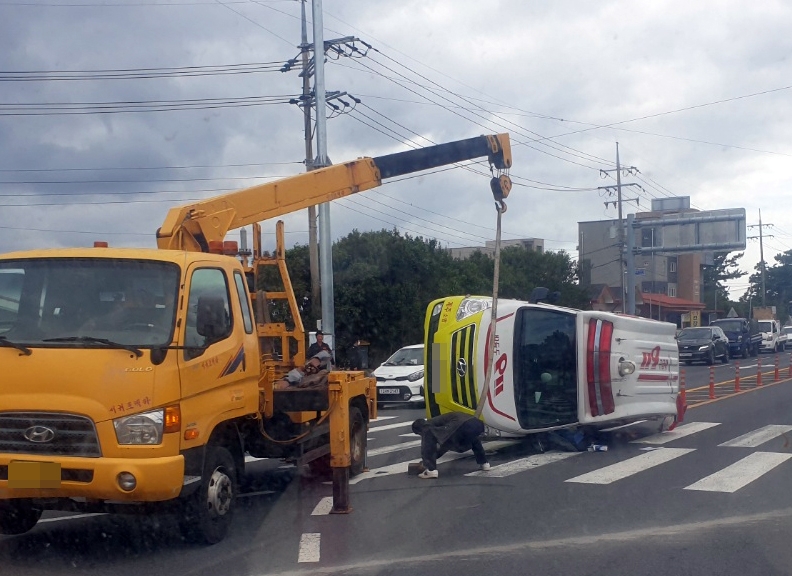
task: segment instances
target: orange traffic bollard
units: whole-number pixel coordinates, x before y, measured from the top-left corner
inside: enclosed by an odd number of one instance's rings
[[[714,367],[710,366],[709,390],[709,398],[711,399],[715,399],[714,375]]]
[[[774,382],[778,382],[780,378],[779,377],[779,359],[778,354],[775,354],[775,365],[774,378]]]
[[[758,386],[762,386],[762,377],[761,364],[761,360],[758,356],[757,359],[757,381],[756,385]]]
[[[735,392],[739,392],[741,391],[740,384],[740,369],[739,360],[735,360],[735,369],[734,388]]]

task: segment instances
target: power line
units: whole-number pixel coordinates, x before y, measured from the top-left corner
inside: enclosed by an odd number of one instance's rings
[[[293,96],[284,95],[282,96],[258,96],[171,100],[152,100],[132,101],[61,103],[22,103],[0,104],[0,116],[31,116],[85,114],[106,114],[140,112],[154,112],[180,110],[194,110],[269,105],[289,103]]]
[[[286,61],[273,62],[191,66],[158,68],[101,69],[91,70],[46,70],[24,71],[0,71],[0,82],[62,81],[145,79],[202,76],[211,76],[233,74],[245,74],[265,72],[280,72]]]
[[[304,165],[304,161],[292,161],[290,162],[266,162],[250,163],[228,164],[204,165],[151,166],[139,166],[123,167],[119,166],[111,167],[93,167],[43,168],[0,168],[0,173],[7,172],[58,172],[81,171],[115,171],[144,170],[163,170],[186,169],[224,168],[233,167],[256,167],[274,165]]]

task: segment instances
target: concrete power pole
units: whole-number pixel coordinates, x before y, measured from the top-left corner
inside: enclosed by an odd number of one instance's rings
[[[311,90],[310,83],[309,58],[308,54],[312,46],[308,44],[307,29],[307,23],[305,6],[306,0],[301,0],[301,53],[302,65],[304,113],[305,153],[306,171],[313,171],[312,120],[311,107],[308,103]],[[313,317],[318,318],[321,314],[321,299],[319,268],[319,260],[317,230],[317,212],[315,206],[309,206],[308,211],[309,239],[309,262],[311,282],[311,311]]]
[[[762,292],[761,297],[762,307],[766,307],[766,266],[763,254],[763,240],[764,236],[763,231],[763,226],[772,226],[772,224],[762,224],[761,211],[759,210],[759,225],[750,225],[746,228],[759,228],[759,235],[757,236],[747,237],[747,239],[759,239],[760,246],[761,292]],[[773,237],[771,234],[766,237]]]
[[[324,68],[324,46],[322,4],[321,0],[312,0],[313,35],[314,53],[316,120],[316,134],[317,154],[313,164],[313,168],[321,168],[331,165],[327,152],[326,109],[325,77]],[[322,203],[319,208],[320,260],[321,293],[322,311],[322,330],[334,337],[334,302],[332,252],[332,238],[330,224],[330,203]],[[338,345],[333,341],[334,348]]]
[[[621,310],[623,314],[627,311],[629,294],[628,296],[625,291],[625,280],[624,275],[627,259],[634,259],[633,255],[625,250],[625,237],[622,205],[624,201],[634,201],[638,203],[638,198],[623,199],[622,194],[622,187],[633,186],[641,187],[635,183],[622,184],[621,179],[621,175],[622,167],[620,163],[619,148],[619,143],[616,142],[616,170],[600,170],[601,174],[606,175],[616,171],[616,189],[617,201],[605,202],[606,209],[610,203],[616,204],[618,211],[618,239],[619,261],[619,282],[621,293]],[[630,166],[627,170],[631,175],[640,172],[636,167]],[[599,187],[598,190],[605,190],[613,192],[613,186],[608,186],[604,187]],[[634,233],[632,229],[628,229],[629,235]]]

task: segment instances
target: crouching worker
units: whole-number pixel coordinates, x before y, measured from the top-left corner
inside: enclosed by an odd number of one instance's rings
[[[439,474],[436,465],[437,458],[449,451],[462,453],[472,449],[477,463],[481,469],[486,471],[490,469],[480,438],[484,431],[484,424],[478,419],[469,415],[458,413],[449,413],[432,418],[428,420],[419,419],[412,423],[412,431],[421,436],[421,451],[423,470],[418,476],[423,479],[438,478]]]

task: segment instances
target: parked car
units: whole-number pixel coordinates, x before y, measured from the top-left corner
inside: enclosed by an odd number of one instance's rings
[[[390,403],[414,403],[420,405],[424,405],[424,348],[423,344],[402,347],[372,373],[377,382],[377,400],[379,404]]]
[[[695,361],[702,361],[709,365],[713,364],[717,357],[725,364],[729,359],[729,341],[722,329],[716,326],[707,327],[691,327],[683,329],[677,336],[679,360],[688,365]]]
[[[784,349],[788,349],[788,348],[792,347],[792,326],[784,326],[782,329],[782,334],[787,338],[784,342]]]

